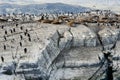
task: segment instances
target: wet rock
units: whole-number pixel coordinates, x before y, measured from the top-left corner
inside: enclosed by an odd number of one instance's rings
[[[3,65],[2,66],[1,70],[3,74],[10,75],[14,74],[15,68],[15,67],[14,63],[7,63]]]

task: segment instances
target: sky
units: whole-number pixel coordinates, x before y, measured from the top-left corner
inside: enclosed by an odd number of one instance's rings
[[[55,2],[66,3],[76,5],[95,5],[99,4],[106,5],[114,5],[115,4],[120,5],[120,0],[0,0],[0,3],[8,3],[21,4],[21,5],[24,4],[35,4],[48,3],[57,3]]]

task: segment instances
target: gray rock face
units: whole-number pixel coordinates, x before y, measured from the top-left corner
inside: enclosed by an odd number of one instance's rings
[[[98,32],[98,33],[102,39],[103,44],[106,45],[111,44],[118,38],[119,32],[117,29],[114,29],[106,28],[102,30]]]
[[[73,42],[73,46],[77,47],[78,46],[97,46],[97,39],[96,34],[87,27],[83,25],[81,25],[75,28],[72,28],[71,31],[73,34],[73,38],[74,38]]]
[[[1,70],[3,74],[10,75],[14,74],[15,68],[15,63],[7,63],[3,65],[2,66]]]
[[[79,25],[76,27],[71,27],[71,28],[65,25],[55,25],[47,24],[29,23],[30,24],[25,23],[27,24],[22,24],[17,27],[17,32],[13,34],[9,33],[10,36],[7,37],[8,40],[15,39],[15,40],[14,44],[9,41],[5,41],[8,45],[9,46],[13,45],[11,46],[15,47],[13,50],[16,50],[16,45],[17,47],[20,40],[23,44],[23,46],[21,48],[19,45],[18,50],[18,54],[16,55],[17,59],[18,60],[13,60],[11,56],[16,53],[10,54],[7,56],[3,55],[9,59],[4,61],[9,62],[7,61],[11,62],[16,61],[17,63],[16,72],[20,74],[24,73],[25,74],[27,78],[31,76],[31,77],[46,78],[44,79],[48,78],[51,80],[58,80],[61,78],[54,79],[50,77],[55,76],[53,75],[58,76],[59,72],[58,70],[65,71],[60,69],[69,68],[71,69],[70,70],[75,67],[81,69],[77,71],[82,73],[80,73],[80,75],[84,75],[81,70],[83,70],[85,73],[85,67],[89,67],[89,68],[86,72],[87,74],[87,71],[90,71],[91,67],[95,69],[96,71],[96,69],[99,65],[98,55],[102,56],[101,52],[99,47],[97,47],[99,42],[95,32],[93,31],[89,28],[83,25]],[[106,28],[102,30],[98,32],[98,33],[102,39],[104,45],[110,44],[118,37],[119,33],[120,32],[116,29],[115,29]],[[26,29],[28,30],[32,40],[28,42],[28,38],[24,33]],[[8,55],[8,54],[10,51],[10,50],[8,46],[7,51],[2,51],[4,50],[0,49],[2,53],[0,54],[4,54]],[[28,52],[26,53],[24,53],[24,48],[28,48]],[[22,25],[24,29],[23,31],[19,30],[19,29]],[[21,35],[22,35],[24,39],[21,41],[19,37]],[[67,76],[72,74],[66,74],[65,77],[68,78]],[[58,74],[54,74],[54,73],[56,70]],[[91,71],[92,74],[95,71]],[[4,39],[0,38],[1,41]],[[14,38],[18,38],[18,40],[17,40]],[[67,70],[68,70],[69,73],[69,69],[64,69]],[[7,29],[10,28],[12,27],[8,27]],[[13,38],[12,35],[15,35]],[[3,36],[3,34],[0,35],[1,36]],[[84,69],[84,70],[82,69],[83,67]],[[91,75],[87,76],[88,77]]]

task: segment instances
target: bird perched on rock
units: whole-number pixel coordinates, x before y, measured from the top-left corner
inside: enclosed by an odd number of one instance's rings
[[[1,56],[1,61],[4,62],[4,58],[5,57]]]

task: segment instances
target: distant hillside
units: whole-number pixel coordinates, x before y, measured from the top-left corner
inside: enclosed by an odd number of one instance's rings
[[[17,13],[29,13],[33,14],[34,13],[35,14],[44,13],[48,12],[46,13],[62,12],[74,12],[74,13],[87,11],[91,9],[90,8],[79,6],[70,5],[61,3],[48,3],[44,4],[36,4],[24,5],[10,4],[0,4],[0,14],[10,13],[14,13],[12,12]]]

